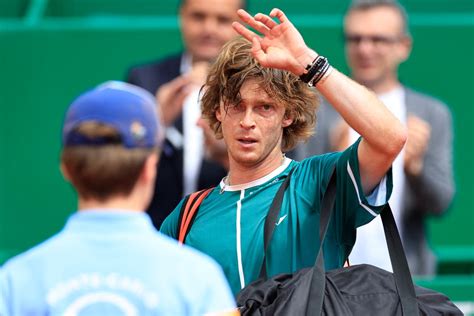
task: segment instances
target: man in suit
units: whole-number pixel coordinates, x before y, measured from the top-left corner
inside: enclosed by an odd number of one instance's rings
[[[344,19],[344,29],[346,56],[352,77],[358,82],[374,91],[386,105],[408,128],[408,139],[404,150],[393,163],[393,192],[390,201],[402,238],[412,274],[426,275],[435,273],[436,264],[434,256],[430,250],[426,238],[425,218],[429,215],[438,215],[443,213],[451,203],[454,193],[454,186],[452,162],[452,140],[453,136],[451,115],[446,105],[433,98],[414,91],[402,85],[398,77],[398,66],[409,57],[412,42],[408,29],[406,12],[397,2],[388,0],[359,0],[352,3]],[[352,143],[358,136],[329,105],[320,108],[316,136],[300,147],[293,153],[299,160],[310,155],[342,150]],[[387,251],[381,221],[377,219],[357,230],[357,240],[350,257],[351,263],[369,263],[390,270],[391,266]]]
[[[163,220],[174,208],[183,196],[199,189],[214,186],[225,176],[226,171],[220,164],[205,159],[202,131],[196,123],[200,115],[200,111],[197,92],[204,83],[208,66],[218,54],[223,44],[237,35],[230,24],[237,19],[236,11],[245,5],[245,0],[182,0],[179,9],[180,26],[184,47],[184,51],[176,55],[170,56],[158,61],[131,68],[129,72],[127,81],[142,87],[156,95],[162,111],[164,124],[167,126],[166,141],[161,157],[154,197],[148,209],[155,226],[159,228]]]

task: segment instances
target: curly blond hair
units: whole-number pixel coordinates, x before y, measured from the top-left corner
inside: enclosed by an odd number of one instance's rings
[[[298,142],[307,140],[313,134],[316,121],[316,112],[319,106],[319,98],[316,90],[309,87],[295,75],[287,71],[262,67],[253,57],[251,53],[252,44],[243,37],[237,37],[226,44],[212,66],[203,89],[204,92],[201,99],[201,108],[203,117],[207,119],[217,138],[222,138],[222,128],[216,117],[216,112],[222,102],[226,110],[230,104],[238,104],[240,100],[240,90],[244,82],[251,79],[257,80],[261,88],[278,103],[285,105],[285,117],[290,117],[294,120],[291,125],[283,129],[282,151],[286,152],[294,148]]]

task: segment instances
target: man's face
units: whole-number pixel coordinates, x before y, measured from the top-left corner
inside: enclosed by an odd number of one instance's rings
[[[244,82],[240,90],[241,100],[240,104],[230,104],[226,112],[223,103],[216,113],[216,117],[221,123],[223,136],[228,148],[230,162],[247,168],[262,165],[268,161],[272,161],[277,156],[281,156],[281,145],[283,132],[283,128],[288,126],[292,123],[292,119],[284,117],[285,110],[283,104],[277,104],[260,86],[256,80],[251,79]]]
[[[360,83],[374,90],[385,90],[393,88],[398,82],[398,77],[397,73],[399,64],[403,62],[409,55],[411,48],[411,40],[403,33],[403,20],[399,13],[394,8],[381,6],[364,10],[356,10],[349,12],[345,19],[345,26],[346,54],[347,60],[352,72],[352,77]]]
[[[236,12],[241,6],[241,0],[185,0],[180,10],[180,21],[183,40],[186,47],[193,57],[193,61],[210,61],[217,57],[223,44],[237,35],[233,29],[231,23],[239,19]]]

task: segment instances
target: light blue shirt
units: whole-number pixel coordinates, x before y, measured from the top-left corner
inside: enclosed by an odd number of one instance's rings
[[[173,240],[163,235],[155,230],[147,214],[123,210],[88,210],[76,213],[70,217],[65,227],[61,232],[39,245],[7,262],[0,271],[0,315],[162,315],[201,315],[211,312],[230,310],[235,307],[235,302],[221,269],[212,259],[186,246],[180,246]]]

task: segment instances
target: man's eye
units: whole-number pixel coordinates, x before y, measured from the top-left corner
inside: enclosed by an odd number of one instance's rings
[[[232,19],[232,18],[227,17],[223,16],[219,16],[217,19],[218,23],[222,25],[224,25],[231,24],[233,20]]]
[[[192,19],[196,21],[201,21],[205,20],[206,17],[205,14],[204,14],[200,12],[193,12],[191,15]]]
[[[228,107],[228,111],[231,113],[237,113],[242,110],[242,106],[239,104],[233,104]]]

